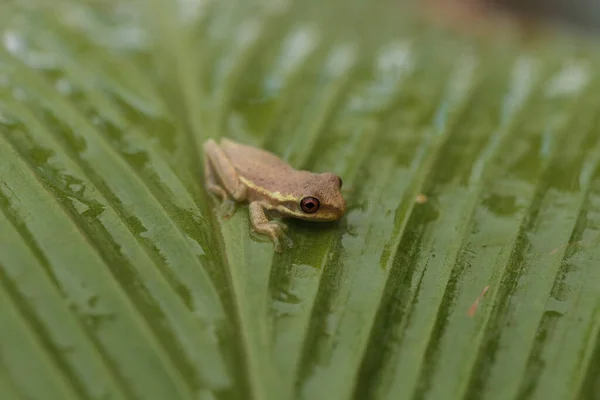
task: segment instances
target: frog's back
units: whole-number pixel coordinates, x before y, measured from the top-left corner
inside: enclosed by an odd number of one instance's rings
[[[254,147],[238,143],[228,139],[221,139],[220,145],[240,175],[256,183],[257,180],[262,180],[266,173],[274,177],[280,174],[284,176],[294,172],[293,168],[273,154],[264,150]]]

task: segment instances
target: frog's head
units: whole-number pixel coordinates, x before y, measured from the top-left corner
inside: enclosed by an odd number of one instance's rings
[[[302,190],[297,193],[297,203],[295,204],[294,217],[301,219],[312,221],[334,221],[339,219],[345,214],[346,208],[346,203],[341,193],[342,181],[340,177],[332,173],[323,173],[321,174],[311,174],[302,186]]]

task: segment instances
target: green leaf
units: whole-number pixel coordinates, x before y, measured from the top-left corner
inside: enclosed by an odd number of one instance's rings
[[[387,1],[374,8],[367,2],[78,2],[63,0],[48,8],[44,2],[6,2],[0,9],[3,45],[0,51],[0,393],[2,399],[498,399],[600,399],[600,150],[599,121],[600,57],[590,42],[562,34],[525,44],[510,30],[475,38],[461,37],[436,27],[412,10]],[[276,254],[270,241],[251,233],[247,208],[241,205],[231,219],[220,220],[216,203],[203,188],[201,145],[207,138],[226,137],[273,151],[296,168],[340,174],[350,210],[339,223],[288,222],[295,248]]]

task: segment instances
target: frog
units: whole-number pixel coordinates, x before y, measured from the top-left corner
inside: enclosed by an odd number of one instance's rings
[[[273,153],[254,146],[243,144],[227,138],[221,138],[218,142],[212,138],[203,143],[205,184],[207,191],[221,200],[220,215],[225,219],[231,217],[240,203],[248,203],[249,213],[252,230],[257,233],[268,236],[273,243],[277,252],[282,252],[284,243],[289,249],[295,245],[287,234],[288,226],[281,219],[291,218],[316,222],[331,222],[340,220],[346,213],[346,202],[342,194],[343,181],[339,175],[331,172],[318,173],[295,169]],[[279,216],[280,220],[270,219],[267,214]]]

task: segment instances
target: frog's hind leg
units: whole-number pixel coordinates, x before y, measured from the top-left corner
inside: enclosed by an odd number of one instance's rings
[[[210,139],[203,146],[205,161],[205,166],[210,163],[211,171],[213,175],[212,181],[215,182],[215,175],[217,176],[227,192],[237,201],[242,201],[246,199],[247,189],[245,185],[241,183],[237,171],[229,158],[217,143],[214,140]]]
[[[212,166],[207,157],[205,155],[204,166],[205,184],[208,191],[213,194],[219,197],[222,201],[219,213],[222,217],[226,219],[230,217],[235,211],[235,202],[229,198],[229,195],[225,189],[218,183]]]
[[[220,197],[223,200],[219,214],[224,218],[228,218],[232,216],[235,211],[236,202],[229,198],[229,193],[237,201],[241,201],[245,199],[246,193],[246,187],[239,182],[237,172],[227,157],[216,143],[211,139],[204,144],[204,170],[206,186],[208,191]]]
[[[222,201],[226,201],[229,197],[227,191],[223,187],[218,184],[215,174],[211,165],[206,155],[204,161],[204,166],[205,184],[208,191],[213,194],[221,198]]]

